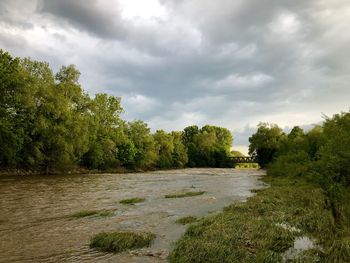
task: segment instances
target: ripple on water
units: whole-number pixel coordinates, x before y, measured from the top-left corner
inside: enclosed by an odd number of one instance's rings
[[[250,190],[266,187],[258,178],[263,172],[251,170],[219,169],[193,169],[188,169],[132,174],[74,175],[50,176],[10,177],[0,178],[0,222],[0,262],[18,261],[25,262],[56,262],[60,261],[109,262],[163,262],[172,247],[174,241],[184,233],[186,227],[175,223],[178,218],[186,216],[195,216],[200,217],[219,210],[235,201],[242,201],[253,194]],[[90,237],[94,234],[104,231],[117,231],[119,230],[147,231],[155,233],[157,237],[152,247],[146,249],[117,254],[100,253],[90,249],[88,245]],[[69,216],[84,210],[114,210],[113,215],[106,217],[95,216],[73,219]],[[172,199],[163,198],[167,194],[184,191],[194,191],[207,191],[200,196]],[[118,203],[121,199],[140,197],[147,199],[143,203],[128,206]]]

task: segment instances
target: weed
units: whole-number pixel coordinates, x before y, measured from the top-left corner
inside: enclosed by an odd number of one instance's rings
[[[97,250],[107,252],[113,252],[118,253],[126,250],[140,248],[150,246],[155,238],[155,235],[151,233],[146,233],[124,232],[113,232],[109,233],[103,232],[93,236],[90,241],[90,248],[94,248]]]
[[[136,203],[140,203],[145,201],[145,198],[141,198],[137,197],[136,198],[132,198],[126,199],[120,201],[121,204],[125,204],[132,205]]]

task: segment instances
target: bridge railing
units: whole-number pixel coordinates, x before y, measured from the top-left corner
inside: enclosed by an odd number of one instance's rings
[[[235,163],[257,163],[257,162],[256,158],[249,156],[237,156],[233,157],[230,157],[231,160]]]

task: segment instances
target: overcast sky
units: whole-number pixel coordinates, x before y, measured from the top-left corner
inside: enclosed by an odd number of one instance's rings
[[[147,122],[152,129],[179,130],[189,125],[213,124],[226,127],[233,131],[237,148],[242,150],[248,143],[248,138],[260,121],[276,123],[283,127],[297,125],[307,125],[320,122],[322,113],[329,115],[349,109],[350,95],[350,0],[161,0],[14,0],[0,0],[0,47],[14,55],[47,61],[56,72],[61,65],[75,64],[82,74],[80,82],[92,97],[96,92],[104,92],[122,97],[122,104],[126,112],[124,117],[130,120],[141,119]]]

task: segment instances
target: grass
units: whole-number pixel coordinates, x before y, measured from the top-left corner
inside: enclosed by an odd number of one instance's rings
[[[237,169],[258,169],[259,167],[258,163],[236,163],[234,167]]]
[[[344,226],[340,227],[335,225],[331,210],[328,206],[328,200],[321,188],[316,185],[307,182],[299,178],[277,178],[265,177],[265,181],[269,182],[272,187],[257,191],[257,195],[250,198],[244,203],[233,204],[225,209],[222,213],[213,216],[209,216],[198,223],[190,226],[183,237],[177,241],[176,245],[169,257],[170,262],[174,263],[191,262],[281,262],[283,254],[288,248],[292,247],[296,237],[305,235],[317,240],[317,247],[302,253],[299,258],[288,262],[349,262],[350,254],[350,226]],[[287,225],[298,229],[301,231],[293,231],[287,228],[281,227],[281,225]]]
[[[117,253],[125,251],[131,249],[146,247],[150,246],[155,238],[155,235],[151,233],[120,232],[114,232],[106,233],[108,232],[103,232],[93,236],[90,241],[90,248],[93,248],[99,251],[108,252],[112,252]]]
[[[183,217],[176,220],[175,222],[179,224],[185,225],[191,223],[197,222],[198,220],[198,218],[193,216],[185,216],[187,217]]]
[[[136,198],[132,198],[126,199],[120,201],[121,204],[125,204],[132,205],[136,203],[140,203],[145,201],[145,198],[141,198],[137,197]]]
[[[71,215],[70,217],[77,218],[81,218],[93,216],[98,216],[103,217],[112,216],[113,214],[113,210],[83,210]]]
[[[195,192],[188,192],[172,194],[165,195],[165,198],[179,198],[190,197],[195,196],[202,195],[207,192],[205,191],[199,191]]]

